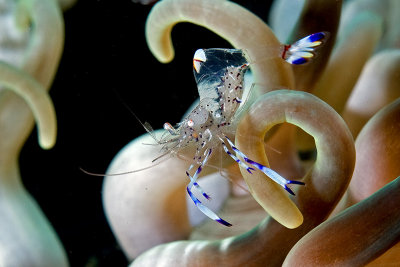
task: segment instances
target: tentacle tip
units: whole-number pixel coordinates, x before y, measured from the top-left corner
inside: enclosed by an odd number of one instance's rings
[[[147,38],[147,43],[154,57],[160,62],[164,64],[170,63],[174,58],[175,56],[175,52],[173,48],[172,44],[168,43],[170,44],[160,41],[161,42],[155,41],[151,38]],[[157,42],[156,44],[153,42]]]
[[[42,149],[48,150],[54,147],[54,146],[56,142],[56,138],[55,137],[53,138],[39,138],[39,144]]]
[[[171,46],[171,48],[167,47],[157,47],[157,49],[152,50],[154,57],[160,62],[164,64],[166,64],[172,62],[175,56],[175,52]]]

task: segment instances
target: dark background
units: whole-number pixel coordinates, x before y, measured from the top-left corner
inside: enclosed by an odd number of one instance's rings
[[[104,173],[113,156],[128,142],[145,132],[126,107],[126,104],[141,119],[150,123],[155,128],[161,128],[165,121],[176,123],[198,95],[192,71],[192,55],[197,48],[220,47],[231,47],[228,43],[209,31],[192,24],[182,23],[174,27],[172,34],[176,55],[174,61],[168,64],[159,63],[150,53],[145,42],[144,25],[151,6],[143,6],[127,0],[114,1],[88,0],[79,0],[76,5],[64,13],[66,38],[62,59],[50,93],[56,109],[58,121],[58,137],[56,146],[47,152],[38,147],[36,131],[32,133],[22,151],[20,159],[21,175],[28,190],[37,201],[57,232],[67,252],[71,266],[126,266],[128,263],[115,240],[105,218],[101,202],[102,177],[89,176],[80,171],[80,167],[96,173]],[[245,6],[263,19],[266,19],[270,1],[264,0],[235,1]]]

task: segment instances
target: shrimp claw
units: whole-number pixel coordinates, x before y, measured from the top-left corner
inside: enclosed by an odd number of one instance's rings
[[[307,36],[299,40],[291,45],[284,45],[282,52],[282,58],[288,62],[288,63],[296,65],[300,65],[306,63],[315,56],[315,50],[322,45],[329,36],[329,32],[318,32]]]

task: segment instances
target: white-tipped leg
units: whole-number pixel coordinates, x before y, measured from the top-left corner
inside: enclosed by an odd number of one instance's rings
[[[233,150],[248,163],[255,167],[261,171],[274,181],[284,188],[287,192],[293,195],[295,195],[293,191],[286,185],[291,184],[306,185],[302,182],[293,180],[288,180],[284,178],[276,172],[273,170],[265,166],[250,159],[242,152],[237,148],[235,146],[231,140],[227,137],[225,136],[226,139],[230,145],[232,149]],[[246,170],[248,167],[246,164],[245,166]]]
[[[189,188],[190,187],[187,187],[187,191],[189,195],[199,210],[208,217],[223,225],[224,225],[229,227],[233,225],[226,221],[221,218],[208,208],[199,201],[194,195]]]
[[[250,174],[253,172],[250,172],[255,170],[255,169],[248,166],[238,158],[229,151],[225,143],[222,140],[222,145],[225,152],[233,159],[242,167],[246,169]]]
[[[192,181],[188,184],[187,189],[187,191],[190,197],[200,211],[208,217],[216,221],[221,224],[229,227],[231,224],[221,218],[203,204],[201,202],[192,192],[191,190],[194,186],[201,192],[204,197],[208,199],[210,198],[198,184],[196,181],[202,169],[202,168],[207,162],[212,152],[212,151],[211,147],[206,153],[204,160],[203,160],[193,176],[190,175],[188,171],[186,173],[190,179]]]

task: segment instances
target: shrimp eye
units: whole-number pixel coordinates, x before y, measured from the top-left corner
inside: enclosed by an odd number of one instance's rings
[[[194,126],[194,122],[191,118],[190,120],[188,120],[187,124],[189,127],[193,127]]]

